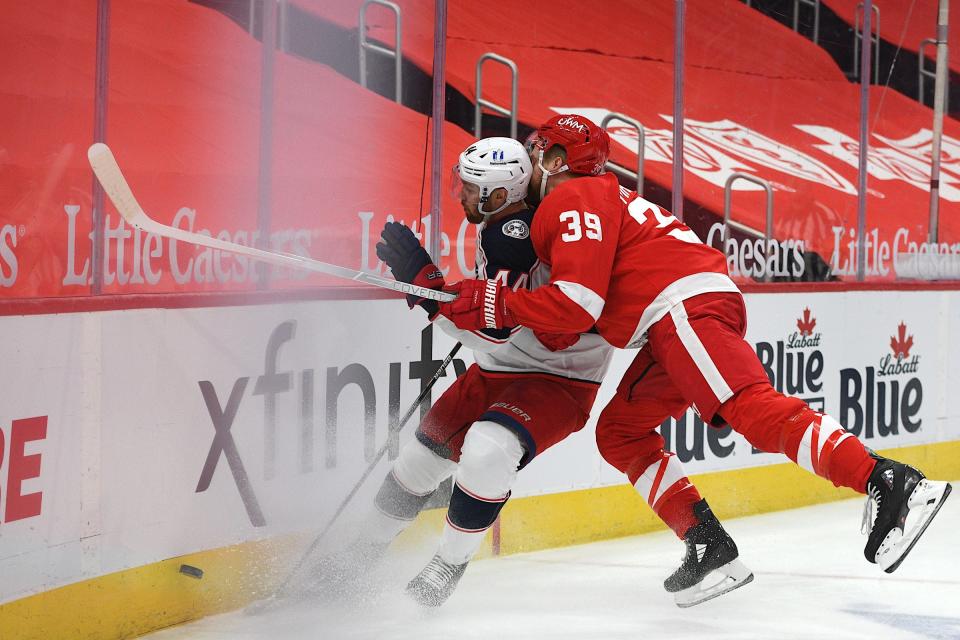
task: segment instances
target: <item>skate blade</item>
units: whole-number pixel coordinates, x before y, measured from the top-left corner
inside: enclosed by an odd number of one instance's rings
[[[892,573],[899,567],[939,511],[952,489],[950,483],[922,480],[912,492],[908,500],[909,509],[908,518],[915,513],[919,515],[902,535],[898,529],[894,529],[881,544],[876,555],[876,562],[886,573]]]
[[[709,574],[698,584],[675,593],[674,599],[677,606],[683,608],[688,608],[717,597],[748,584],[753,581],[754,575],[738,558],[716,569]],[[716,581],[717,573],[721,576],[720,580]]]

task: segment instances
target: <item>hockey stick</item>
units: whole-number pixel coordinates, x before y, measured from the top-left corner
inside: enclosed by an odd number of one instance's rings
[[[390,279],[296,255],[280,252],[267,251],[227,241],[159,223],[148,216],[138,204],[109,147],[102,143],[94,143],[88,150],[88,160],[101,185],[121,215],[129,224],[146,232],[193,244],[242,255],[267,263],[298,269],[316,272],[357,281],[383,288],[442,302],[452,301],[456,295]]]
[[[321,531],[311,542],[286,577],[268,598],[248,608],[248,612],[255,613],[269,609],[278,598],[285,593],[300,572],[306,566],[307,561],[357,493],[388,450],[390,443],[389,438],[387,442],[378,450],[373,459],[355,485],[339,505],[333,515]],[[431,390],[439,378],[443,375],[462,345],[459,341],[454,346],[427,384],[402,417],[393,431],[399,433]]]

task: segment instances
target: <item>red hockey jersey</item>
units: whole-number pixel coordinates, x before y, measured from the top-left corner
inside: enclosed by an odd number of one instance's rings
[[[533,329],[557,333],[586,331],[595,324],[600,335],[616,347],[638,348],[644,343],[647,329],[680,301],[706,292],[739,291],[728,275],[725,255],[703,244],[695,234],[672,215],[621,186],[612,174],[599,176],[576,178],[560,185],[543,200],[534,217],[531,234],[535,252],[550,270],[550,284],[533,291],[517,291],[506,303],[517,322]]]

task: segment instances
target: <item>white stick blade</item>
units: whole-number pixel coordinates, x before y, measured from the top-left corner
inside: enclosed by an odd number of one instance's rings
[[[88,150],[88,160],[98,180],[122,217],[129,223],[137,227],[143,228],[148,220],[142,210],[125,179],[113,154],[106,144],[100,142],[92,144]]]

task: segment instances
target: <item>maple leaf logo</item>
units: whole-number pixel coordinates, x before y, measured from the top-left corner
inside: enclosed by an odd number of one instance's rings
[[[803,318],[797,320],[797,326],[802,336],[808,336],[812,335],[814,327],[816,326],[816,319],[811,317],[811,312],[809,308],[805,308],[803,314]]]
[[[895,357],[905,359],[909,357],[909,352],[913,345],[913,335],[906,336],[906,324],[902,321],[898,326],[898,336],[892,336],[890,345]]]

